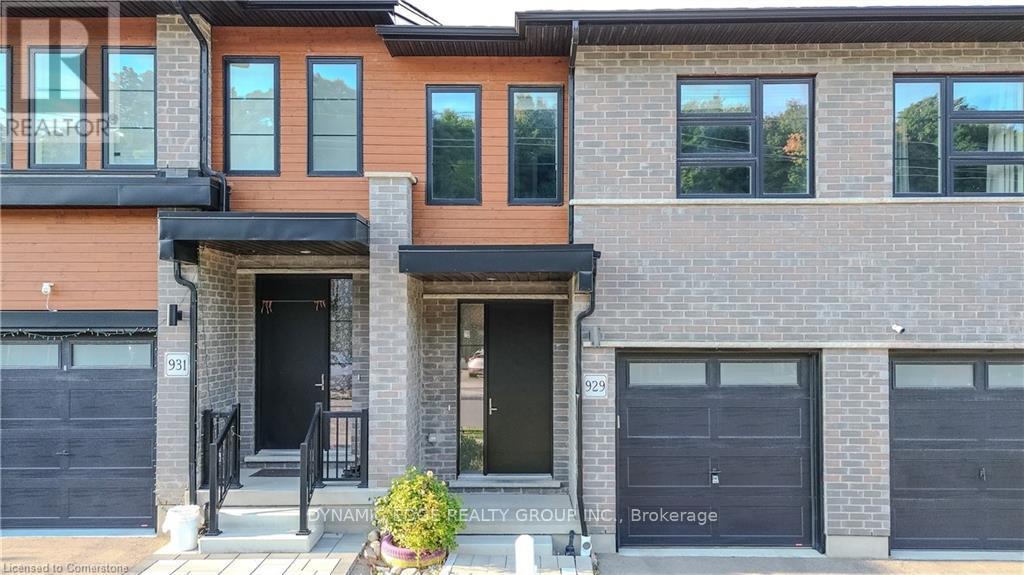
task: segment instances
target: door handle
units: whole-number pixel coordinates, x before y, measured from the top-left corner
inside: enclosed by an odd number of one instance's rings
[[[979,470],[979,479],[982,481],[987,481],[987,475],[986,468],[982,466]]]
[[[493,415],[493,414],[498,412],[498,408],[494,407],[493,407],[491,398],[489,396],[488,401],[488,415]]]
[[[66,449],[63,450],[55,453],[56,456],[71,456],[70,452]]]
[[[322,391],[325,390],[325,374],[322,373],[321,375],[320,382],[317,384],[313,384],[317,387]]]

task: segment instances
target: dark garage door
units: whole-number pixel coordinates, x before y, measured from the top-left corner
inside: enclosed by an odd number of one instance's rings
[[[0,343],[0,468],[0,517],[4,528],[67,528],[90,527],[113,528],[153,527],[154,507],[155,388],[154,343],[152,338],[117,339],[77,337],[60,341],[5,339]]]
[[[617,367],[618,429],[617,496],[619,545],[627,546],[733,545],[810,547],[817,545],[816,464],[812,456],[816,444],[811,430],[817,427],[814,411],[816,391],[813,360],[808,356],[722,355],[706,356],[619,355]]]
[[[990,356],[985,358],[947,356],[940,358],[902,357],[893,360],[891,405],[892,547],[903,549],[1024,549],[1024,357]]]

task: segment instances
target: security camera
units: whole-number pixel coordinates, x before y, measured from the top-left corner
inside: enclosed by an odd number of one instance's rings
[[[906,331],[905,327],[897,323],[895,323],[890,326],[891,330],[897,334],[902,334]]]

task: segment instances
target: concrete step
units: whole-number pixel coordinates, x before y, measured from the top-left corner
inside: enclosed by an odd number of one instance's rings
[[[315,508],[311,509],[309,524],[310,533],[306,535],[297,535],[299,510],[295,508],[259,508],[249,507],[241,508],[223,507],[218,515],[221,534],[215,536],[207,535],[200,538],[199,549],[201,553],[211,553],[274,552],[295,553],[308,552],[315,546],[324,532],[324,521],[321,513]]]
[[[466,493],[458,495],[462,502],[466,519],[466,526],[464,533],[468,535],[540,535],[565,536],[571,531],[580,532],[579,520],[567,495],[533,495],[490,493]]]
[[[457,540],[458,547],[456,551],[461,555],[515,556],[515,542],[518,536],[506,535],[458,535]],[[554,552],[554,545],[552,537],[544,535],[533,536],[534,542],[534,556],[552,556]]]
[[[243,488],[230,490],[225,498],[224,506],[237,507],[290,507],[295,506],[299,496],[298,478],[274,478],[273,482],[257,482],[243,477]],[[363,506],[372,505],[373,500],[384,495],[387,490],[383,488],[359,488],[354,486],[338,484],[316,489],[311,506]],[[208,492],[202,489],[198,494],[200,506],[208,500]],[[256,487],[252,485],[265,485],[265,487]]]

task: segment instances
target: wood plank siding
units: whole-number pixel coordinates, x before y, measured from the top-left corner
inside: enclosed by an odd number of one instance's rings
[[[157,226],[156,211],[152,209],[108,210],[78,209],[4,209],[0,213],[0,310],[46,310],[45,297],[39,292],[42,282],[55,283],[50,299],[51,310],[151,310],[157,308]]]
[[[213,100],[212,149],[215,167],[223,167],[224,137],[224,80],[223,59],[227,56],[275,56],[280,58],[281,123],[280,176],[232,176],[232,210],[357,212],[368,217],[368,183],[364,177],[307,177],[307,56],[361,57],[363,61],[364,171],[412,172],[420,179],[413,192],[414,243],[422,244],[494,244],[567,243],[567,206],[509,206],[508,201],[508,87],[514,85],[564,86],[568,71],[565,58],[392,58],[373,29],[214,27],[212,95]],[[426,86],[430,84],[461,84],[482,86],[482,204],[471,206],[426,206]]]
[[[102,18],[58,19],[2,18],[3,36],[0,45],[13,48],[12,113],[16,122],[29,126],[28,86],[29,76],[29,48],[51,46],[86,47],[87,118],[91,126],[97,126],[102,113],[102,81],[103,71],[102,50],[104,46],[144,47],[151,48],[156,46],[156,26],[154,18],[125,18],[110,20]],[[12,169],[28,169],[28,130],[15,128],[12,139]],[[102,132],[93,128],[86,137],[86,169],[97,170],[102,169]]]

